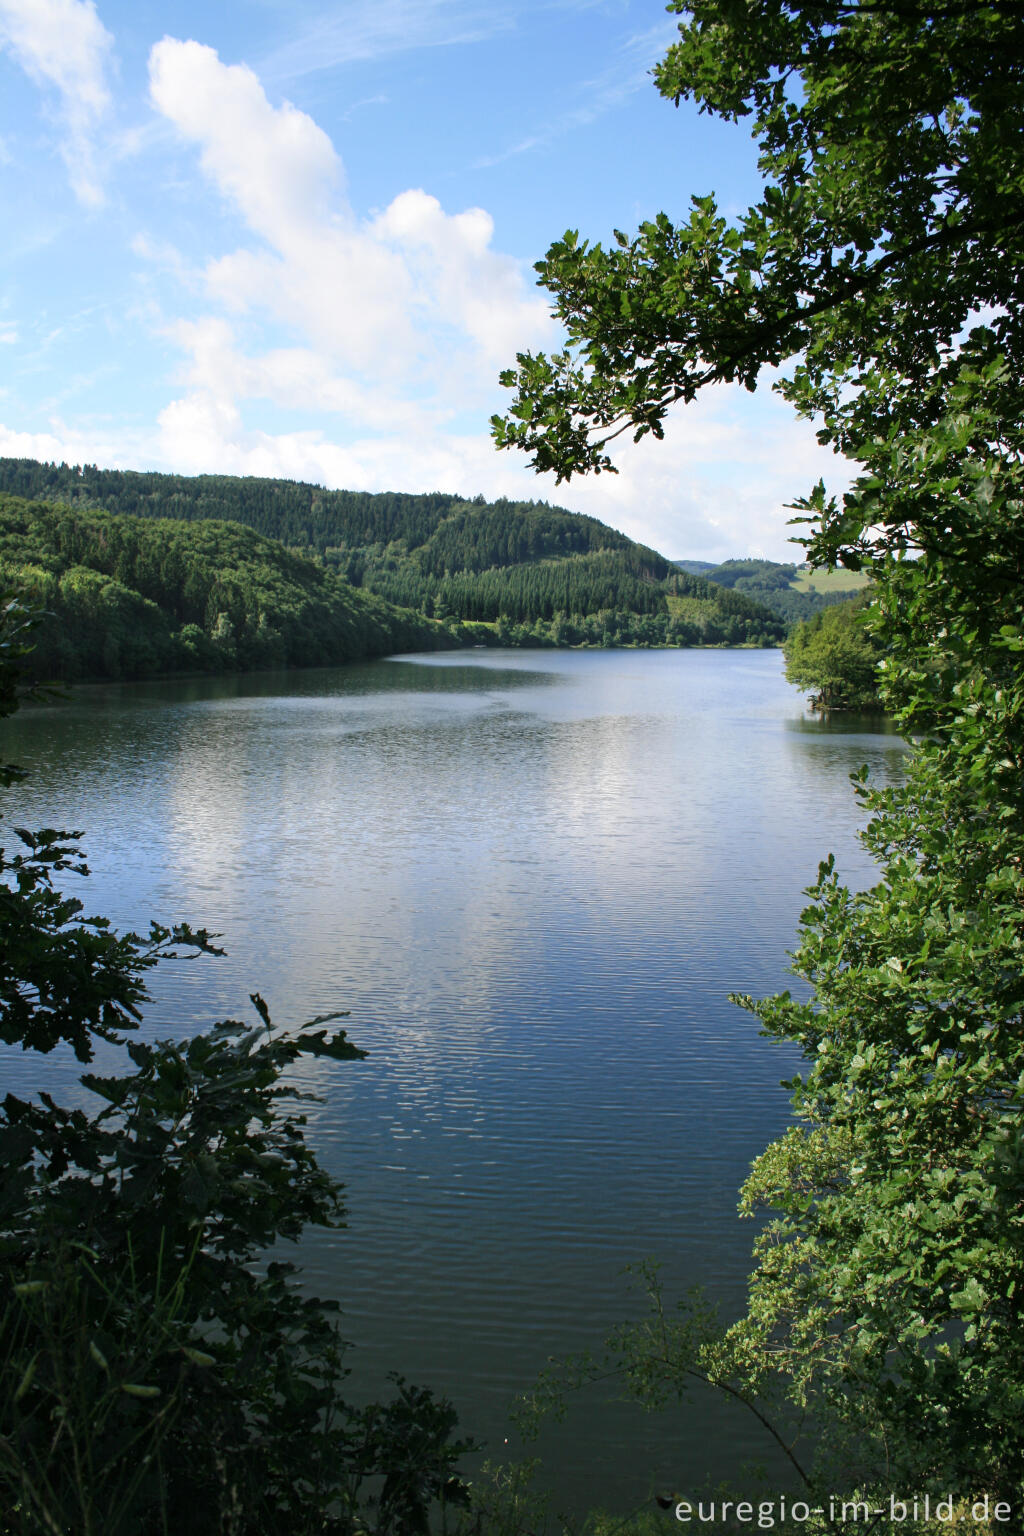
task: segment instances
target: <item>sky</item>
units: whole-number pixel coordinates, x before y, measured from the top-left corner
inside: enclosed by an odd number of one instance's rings
[[[758,194],[756,155],[746,131],[660,99],[649,72],[677,32],[658,0],[360,0],[0,0],[0,184],[7,233],[0,249],[0,455],[163,471],[279,476],[353,490],[436,491],[544,500],[598,517],[674,558],[795,557],[787,505],[823,476],[833,490],[846,484],[844,469],[776,394],[720,386],[670,416],[664,441],[618,442],[615,474],[556,481],[529,470],[525,454],[495,451],[487,424],[512,398],[497,379],[519,351],[556,350],[562,337],[532,266],[567,228],[601,241],[659,212],[684,216],[691,196],[715,192],[725,213],[736,213]]]

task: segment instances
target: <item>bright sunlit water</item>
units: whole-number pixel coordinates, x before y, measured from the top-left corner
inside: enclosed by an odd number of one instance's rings
[[[859,813],[847,776],[865,762],[881,783],[900,775],[903,745],[869,720],[824,723],[808,716],[775,651],[483,652],[407,657],[337,670],[79,690],[70,704],[26,710],[4,727],[4,754],[32,772],[13,794],[14,823],[81,827],[92,872],[86,906],[127,927],[180,919],[221,932],[228,957],[164,967],[144,1029],[165,1036],[251,1013],[246,996],[258,988],[280,1024],[348,1008],[350,1036],[370,1053],[365,1063],[320,1065],[303,1076],[324,1098],[310,1113],[310,1134],[327,1167],[347,1183],[348,1229],[309,1236],[300,1252],[311,1286],[342,1301],[354,1353],[353,1395],[379,1392],[390,1369],[449,1393],[493,1458],[516,1446],[504,1410],[553,1354],[598,1345],[606,1329],[639,1309],[623,1266],[657,1255],[670,1295],[701,1282],[731,1314],[741,1305],[753,1228],[735,1216],[736,1193],[753,1157],[787,1124],[787,1096],[778,1083],[796,1068],[796,1053],[759,1037],[756,1020],[727,1001],[731,991],[763,995],[783,988],[805,888],[830,850],[850,884],[869,884],[871,868],[855,837]],[[606,1406],[593,1391],[543,1447],[561,1503],[626,1507],[651,1490],[690,1490],[706,1475],[732,1476],[764,1447],[753,1426],[699,1397],[658,1419]],[[73,1060],[5,1057],[8,1087],[75,1093]]]

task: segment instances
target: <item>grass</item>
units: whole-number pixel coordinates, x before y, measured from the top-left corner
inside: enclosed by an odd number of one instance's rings
[[[791,584],[791,589],[806,592],[817,592],[823,594],[843,592],[853,593],[867,584],[867,575],[862,572],[856,572],[840,568],[831,571],[823,570],[809,570],[805,568],[798,570]]]

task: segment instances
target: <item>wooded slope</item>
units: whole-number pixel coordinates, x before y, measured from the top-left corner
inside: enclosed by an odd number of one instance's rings
[[[504,643],[778,644],[786,627],[750,594],[728,594],[596,520],[539,502],[467,500],[443,493],[421,495],[332,491],[296,482],[222,476],[187,477],[0,459],[0,490],[153,520],[191,523],[200,518],[230,518],[323,563],[354,586],[434,619],[501,624]]]
[[[65,679],[147,677],[170,671],[248,670],[277,666],[327,665],[400,650],[423,649],[455,643],[438,624],[353,588],[332,571],[235,522],[206,520],[185,523],[114,514],[88,507],[64,508],[0,494],[0,584],[24,590],[47,611],[37,632],[33,663],[35,675]]]

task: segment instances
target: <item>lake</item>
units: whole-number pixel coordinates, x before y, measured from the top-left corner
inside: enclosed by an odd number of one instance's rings
[[[324,1096],[310,1114],[310,1138],[348,1190],[348,1229],[309,1236],[299,1252],[311,1286],[341,1300],[354,1352],[353,1394],[378,1392],[389,1369],[448,1393],[493,1458],[517,1447],[504,1412],[553,1354],[598,1345],[608,1327],[639,1310],[623,1267],[656,1255],[670,1295],[703,1283],[731,1315],[741,1306],[753,1227],[735,1216],[736,1194],[753,1157],[785,1127],[795,1051],[759,1037],[756,1020],[727,1001],[731,991],[763,995],[783,988],[805,888],[830,850],[851,885],[871,882],[848,775],[865,762],[881,784],[900,777],[903,744],[876,721],[813,719],[783,676],[779,651],[487,651],[396,658],[332,670],[78,690],[70,703],[27,709],[4,727],[6,756],[30,769],[30,781],[10,792],[13,823],[81,827],[92,873],[85,905],[127,927],[183,920],[221,932],[228,956],[163,967],[143,1028],[152,1035],[181,1034],[225,1016],[249,1017],[248,992],[260,990],[280,1024],[343,1008],[365,1063],[319,1065],[302,1079]],[[544,1446],[550,1482],[564,1505],[626,1507],[656,1489],[689,1490],[707,1475],[731,1476],[764,1445],[743,1419],[699,1396],[663,1418],[620,1409],[592,1391]],[[56,1053],[45,1062],[7,1054],[7,1086],[76,1094],[74,1060]]]

